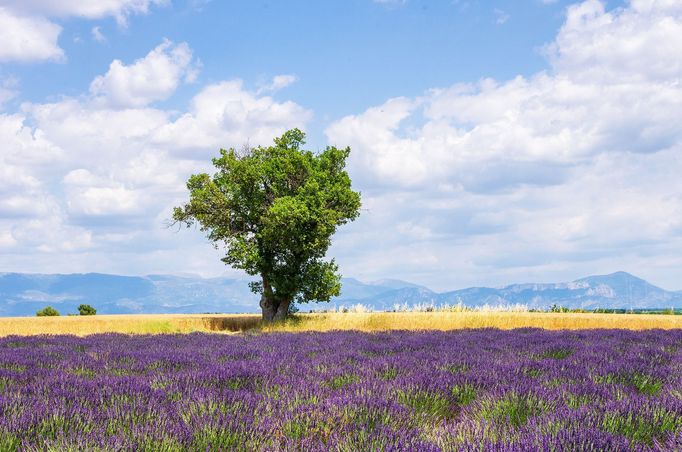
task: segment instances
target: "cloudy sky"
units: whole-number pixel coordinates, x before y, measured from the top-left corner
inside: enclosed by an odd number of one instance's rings
[[[166,228],[171,209],[187,197],[184,184],[190,173],[210,171],[209,160],[221,148],[266,144],[286,129],[298,126],[308,132],[308,149],[317,150],[329,144],[352,147],[349,169],[355,187],[363,192],[364,211],[358,221],[341,229],[330,252],[340,263],[343,275],[362,279],[401,278],[442,290],[478,285],[570,280],[590,274],[627,270],[667,289],[682,290],[682,2],[678,0],[581,1],[543,0],[340,0],[336,1],[84,0],[0,0],[0,271],[60,273],[93,271],[124,274],[175,273],[241,276],[218,261],[221,256],[198,231]]]

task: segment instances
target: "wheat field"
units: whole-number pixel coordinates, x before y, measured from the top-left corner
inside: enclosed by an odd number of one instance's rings
[[[607,328],[637,330],[650,329],[671,329],[682,328],[682,316],[649,314],[615,314],[569,313],[515,312],[498,312],[494,311],[476,312],[401,312],[301,314],[295,319],[284,324],[266,327],[266,331],[319,331],[342,330],[376,331],[391,330],[446,330],[476,328],[489,328],[508,329],[532,327],[551,330],[574,329],[596,329]]]
[[[71,334],[81,336],[98,333],[107,333],[111,332],[131,334],[185,333],[196,332],[236,332],[260,327],[260,315],[248,314],[141,314],[139,315],[107,315],[85,316],[31,317],[8,317],[0,318],[0,336],[17,335],[62,334]]]
[[[0,336],[15,335],[59,334],[85,335],[112,332],[132,334],[186,333],[195,332],[235,333],[247,331],[254,332],[290,332],[347,330],[370,331],[401,330],[447,330],[473,328],[491,328],[508,329],[532,327],[551,330],[608,328],[636,330],[651,329],[671,329],[682,328],[682,316],[649,314],[544,313],[538,312],[386,312],[364,313],[325,313],[299,314],[285,323],[268,326],[261,325],[259,314],[200,314],[116,315],[43,317],[12,317],[0,318]]]

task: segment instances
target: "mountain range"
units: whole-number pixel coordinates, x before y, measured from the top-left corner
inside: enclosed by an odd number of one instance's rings
[[[249,291],[248,280],[165,275],[127,276],[94,273],[80,274],[46,274],[0,273],[0,316],[32,316],[38,310],[50,304],[64,314],[77,312],[77,305],[90,304],[102,314],[157,313],[259,312],[258,297]],[[471,307],[521,304],[529,308],[546,309],[554,305],[571,308],[644,309],[682,308],[682,291],[675,292],[662,289],[626,272],[618,272],[607,275],[591,276],[569,282],[546,284],[515,284],[500,288],[476,287],[439,293],[422,286],[403,281],[388,279],[367,283],[351,278],[342,279],[342,293],[330,303],[303,305],[301,310],[335,308],[360,304],[373,310],[393,310],[397,306],[431,305],[435,306],[461,304]]]

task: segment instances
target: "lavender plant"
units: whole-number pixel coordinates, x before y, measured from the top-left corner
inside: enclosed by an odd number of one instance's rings
[[[655,331],[637,332],[612,330],[556,332],[528,329],[504,331],[490,329],[447,332],[347,332],[226,336],[204,334],[141,336],[106,334],[82,338],[70,336],[7,337],[0,339],[0,450],[358,450],[682,450],[682,331]]]

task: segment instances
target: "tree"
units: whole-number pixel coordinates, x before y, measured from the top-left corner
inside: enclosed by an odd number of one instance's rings
[[[60,316],[60,314],[57,310],[50,306],[48,306],[36,312],[36,316]]]
[[[85,304],[82,304],[78,306],[79,315],[83,316],[90,315],[96,315],[96,309],[93,307],[89,305]]]
[[[264,322],[285,319],[291,303],[323,302],[340,293],[340,276],[335,260],[324,261],[325,256],[337,227],[357,218],[360,210],[360,193],[351,190],[351,180],[344,168],[351,148],[340,149],[330,146],[318,154],[300,149],[305,142],[305,134],[297,129],[291,129],[275,140],[273,146],[248,149],[241,152],[220,149],[220,157],[211,160],[218,171],[212,177],[205,173],[192,175],[186,184],[191,198],[184,206],[174,208],[174,222],[190,226],[197,223],[217,249],[223,243],[227,252],[222,261],[251,275],[259,276],[261,280],[249,284],[252,291],[261,295],[260,305]]]

